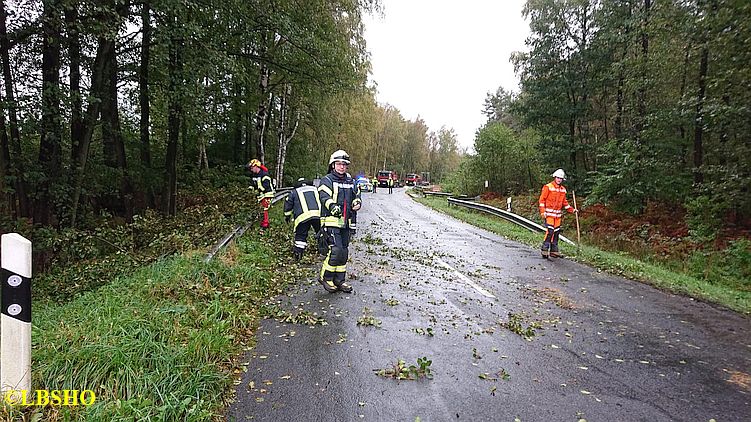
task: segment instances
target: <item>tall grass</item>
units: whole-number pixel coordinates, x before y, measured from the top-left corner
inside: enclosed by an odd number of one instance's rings
[[[605,251],[592,246],[581,245],[579,249],[560,241],[561,252],[573,259],[593,266],[610,273],[650,284],[665,290],[690,296],[699,299],[719,304],[741,313],[751,314],[751,292],[743,288],[728,284],[719,284],[674,271],[667,265],[645,262],[625,254]],[[445,198],[427,197],[416,199],[421,203],[459,219],[495,233],[538,249],[542,241],[542,234],[536,234],[514,224],[493,216],[464,208],[448,205]]]
[[[48,302],[35,305],[33,326],[32,389],[86,389],[95,391],[96,403],[89,407],[30,409],[4,408],[1,420],[30,420],[35,417],[55,421],[71,420],[116,421],[148,420],[157,421],[195,421],[220,420],[222,411],[231,394],[232,370],[238,367],[235,360],[249,345],[265,301],[283,291],[289,281],[308,276],[299,266],[286,266],[288,228],[284,227],[275,233],[250,230],[238,242],[231,259],[203,263],[202,254],[194,253],[161,260],[128,276],[115,279],[97,290],[88,292],[63,305]]]

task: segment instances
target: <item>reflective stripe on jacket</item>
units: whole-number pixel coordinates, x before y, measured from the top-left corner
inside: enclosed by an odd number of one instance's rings
[[[568,211],[572,208],[566,200],[566,188],[562,185],[556,185],[555,182],[551,182],[543,186],[539,201],[539,206],[540,214],[544,217],[562,217],[562,209],[566,209]]]
[[[319,200],[321,205],[321,226],[326,227],[348,228],[351,224],[352,212],[352,207],[357,204],[361,203],[360,191],[352,178],[348,173],[340,175],[333,170],[321,179],[318,189]],[[338,217],[331,215],[331,207],[336,204],[342,209],[342,216]]]
[[[294,227],[301,223],[315,218],[316,219],[320,218],[321,211],[321,207],[318,195],[317,190],[314,186],[302,186],[289,192],[284,204],[284,215],[294,216]]]
[[[253,175],[251,179],[253,184],[254,188],[258,191],[257,200],[260,201],[265,198],[274,198],[274,189],[272,185],[272,181],[267,171],[262,169],[258,174]]]

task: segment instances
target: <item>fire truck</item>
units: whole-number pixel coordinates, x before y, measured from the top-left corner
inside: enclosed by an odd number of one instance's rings
[[[416,186],[420,184],[421,180],[421,176],[418,175],[414,173],[408,173],[405,177],[405,185],[412,186]]]
[[[393,171],[383,170],[378,172],[377,177],[379,187],[388,187],[388,180],[391,179],[393,180],[393,186],[395,187],[399,186],[399,178],[397,173]]]

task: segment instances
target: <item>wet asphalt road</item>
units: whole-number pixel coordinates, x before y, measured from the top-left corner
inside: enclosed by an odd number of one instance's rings
[[[294,314],[304,310],[325,319],[327,326],[294,324],[265,319],[257,334],[257,346],[247,355],[248,370],[236,390],[236,401],[227,409],[227,421],[261,420],[266,421],[416,421],[482,420],[487,421],[575,421],[583,418],[589,421],[751,421],[751,320],[732,312],[601,272],[568,260],[544,261],[535,250],[435,212],[413,201],[399,188],[392,193],[365,194],[357,236],[350,248],[349,276],[356,292],[329,294],[313,281],[318,268],[280,299],[278,305]],[[398,380],[377,375],[375,371],[393,366],[399,358],[415,366],[419,357],[431,359],[432,379]],[[509,313],[516,315],[523,330],[535,323],[534,335],[527,339],[508,328]],[[366,310],[381,323],[380,327],[356,325]]]

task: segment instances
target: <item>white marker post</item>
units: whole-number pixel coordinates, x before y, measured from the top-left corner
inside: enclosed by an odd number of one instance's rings
[[[11,390],[31,390],[31,287],[32,265],[32,245],[30,241],[16,233],[1,235],[0,246],[2,250],[0,275],[1,289],[0,340],[0,390],[3,394]]]

